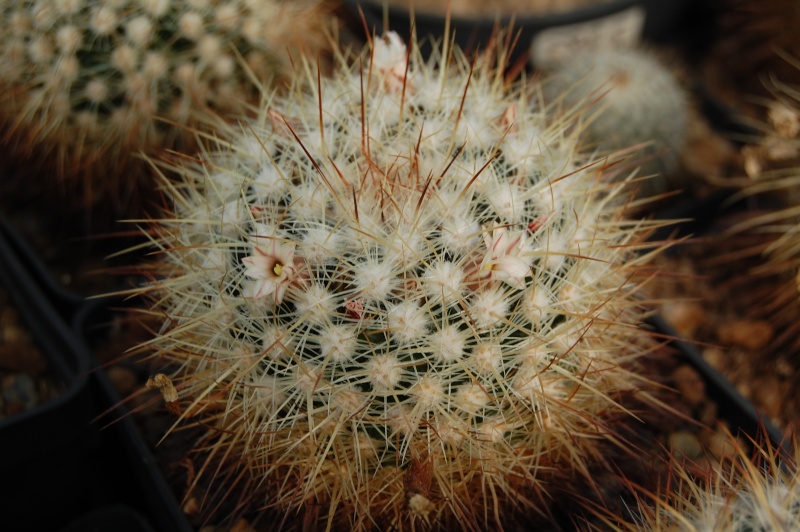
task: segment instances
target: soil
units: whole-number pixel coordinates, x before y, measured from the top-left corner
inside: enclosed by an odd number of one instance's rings
[[[53,374],[46,358],[25,326],[5,287],[0,286],[0,422],[37,407],[56,397],[63,387]]]

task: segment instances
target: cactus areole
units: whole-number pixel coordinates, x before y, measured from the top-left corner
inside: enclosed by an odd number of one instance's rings
[[[183,182],[166,184],[173,210],[155,223],[161,252],[150,288],[154,311],[169,318],[148,347],[156,349],[179,395],[171,405],[184,421],[209,426],[207,440],[197,444],[206,460],[223,462],[241,483],[242,496],[291,520],[311,517],[320,528],[420,527],[484,529],[519,515],[548,512],[546,493],[554,478],[583,470],[598,442],[611,432],[602,419],[620,411],[614,399],[640,382],[627,366],[650,347],[637,327],[641,309],[632,275],[648,258],[640,250],[647,222],[625,220],[626,184],[606,161],[576,150],[578,134],[571,117],[552,117],[537,104],[536,86],[504,81],[501,53],[470,60],[445,43],[427,60],[391,32],[374,40],[362,55],[343,59],[333,77],[321,76],[313,65],[298,65],[298,81],[289,95],[270,98],[258,117],[219,134],[219,143],[182,168]]]

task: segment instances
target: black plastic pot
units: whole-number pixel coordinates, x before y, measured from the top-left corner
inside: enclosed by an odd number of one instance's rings
[[[87,302],[63,289],[47,275],[46,270],[4,223],[0,223],[0,282],[7,291],[23,322],[43,354],[60,384],[61,393],[47,402],[0,422],[0,475],[5,487],[2,502],[2,528],[6,530],[120,530],[111,520],[99,528],[103,516],[119,520],[119,511],[100,511],[112,507],[142,515],[142,527],[129,520],[128,530],[192,531],[175,500],[142,437],[122,407],[113,408],[119,401],[103,371],[97,367],[80,332],[88,316],[106,312],[108,300]],[[115,423],[104,428],[96,419],[111,408],[105,419],[115,419]]]
[[[46,530],[58,524],[59,520],[91,505],[86,474],[92,454],[99,443],[96,432],[92,430],[93,400],[90,384],[90,358],[79,346],[71,330],[50,306],[49,299],[29,274],[28,269],[15,255],[4,234],[0,232],[0,282],[6,290],[21,319],[37,343],[59,385],[60,393],[54,398],[29,410],[0,421],[0,475],[7,488],[3,497],[3,524],[10,530],[32,529],[40,526]]]
[[[497,27],[505,28],[512,27],[519,33],[519,40],[512,52],[510,64],[527,60],[532,49],[534,64],[541,54],[558,53],[555,48],[562,47],[569,48],[580,41],[605,40],[633,42],[641,38],[653,41],[667,40],[681,32],[675,28],[684,21],[690,4],[689,0],[610,0],[564,12],[533,16],[523,14],[476,18],[452,17],[449,24],[457,44],[467,52],[484,48],[491,40]],[[412,24],[423,46],[423,54],[429,50],[425,42],[429,36],[441,39],[446,27],[445,16],[426,13],[419,7],[424,2],[419,2],[415,13],[398,6],[383,6],[380,0],[345,0],[345,4],[353,16],[362,17],[369,30],[378,34],[387,29],[395,31],[403,38],[410,36]]]
[[[729,381],[706,361],[698,349],[690,343],[681,339],[677,332],[662,316],[654,315],[648,321],[649,326],[673,347],[682,361],[691,365],[701,376],[704,382],[708,398],[718,405],[718,417],[729,423],[734,434],[739,433],[760,442],[765,436],[769,442],[775,449],[783,449],[785,456],[793,456],[788,441],[779,429],[749,401],[743,397]]]

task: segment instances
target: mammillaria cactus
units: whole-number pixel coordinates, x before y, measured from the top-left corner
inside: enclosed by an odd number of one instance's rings
[[[408,48],[395,33],[373,41],[364,56],[342,59],[332,78],[321,77],[311,65],[289,94],[271,99],[257,118],[218,134],[219,144],[177,169],[184,181],[166,185],[175,208],[150,228],[161,259],[152,266],[153,284],[139,291],[152,297],[154,315],[168,317],[162,329],[147,345],[166,370],[152,380],[182,419],[209,428],[205,439],[197,444],[210,466],[240,479],[239,492],[252,503],[316,526],[337,529],[452,527],[477,530],[548,510],[549,479],[580,477],[603,443],[614,442],[613,418],[625,415],[617,400],[645,383],[631,368],[653,347],[647,334],[636,326],[642,315],[636,278],[649,258],[643,238],[651,222],[625,219],[626,185],[607,161],[578,151],[570,117],[552,116],[538,104],[536,86],[505,83],[501,52],[470,60],[445,44],[423,61],[415,42]]]
[[[749,444],[729,434],[726,443],[729,453],[720,460],[709,459],[701,463],[677,460],[670,464],[670,479],[659,493],[641,493],[637,504],[632,504],[627,515],[604,515],[590,528],[598,530],[641,531],[682,530],[693,532],[713,530],[748,531],[797,530],[800,525],[800,476],[796,464],[797,448],[793,451],[777,447],[771,443],[753,443],[753,451],[748,450]]]
[[[658,178],[645,180],[642,185],[642,196],[649,196],[675,187],[675,172],[678,168],[688,131],[690,111],[688,99],[676,76],[651,52],[634,48],[599,48],[594,50],[586,50],[550,65],[545,65],[550,72],[548,94],[562,99],[564,107],[591,106],[593,115],[586,125],[588,140],[603,149],[614,151],[645,143],[647,148],[641,151],[636,161],[641,161],[640,175],[658,174]]]
[[[153,154],[157,150],[179,147],[178,140],[190,141],[197,122],[192,113],[210,108],[223,115],[242,112],[258,93],[258,85],[286,75],[291,54],[316,53],[325,46],[325,14],[320,0],[285,1],[275,0],[120,0],[96,2],[77,0],[7,1],[0,10],[0,88],[4,95],[0,116],[6,148],[41,165],[35,180],[22,183],[26,189],[62,192],[56,198],[63,204],[76,203],[88,212],[112,209],[111,216],[129,215],[125,208],[139,197],[144,165],[137,160],[138,153]]]

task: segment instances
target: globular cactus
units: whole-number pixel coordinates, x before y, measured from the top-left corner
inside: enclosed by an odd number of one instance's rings
[[[285,1],[275,0],[121,0],[94,2],[76,0],[5,2],[0,11],[0,88],[4,95],[0,108],[0,123],[6,156],[16,155],[22,167],[32,166],[36,175],[19,184],[22,191],[33,189],[73,213],[81,210],[113,218],[138,213],[136,202],[154,182],[142,177],[144,167],[137,156],[190,144],[198,121],[194,113],[210,108],[220,114],[242,113],[259,93],[259,84],[268,84],[289,74],[290,55],[315,54],[327,46],[325,31],[327,14],[320,0]]]
[[[484,530],[548,511],[553,479],[576,480],[595,461],[603,462],[599,447],[615,444],[614,421],[628,416],[617,401],[646,384],[635,370],[638,358],[654,348],[648,333],[636,326],[644,314],[636,280],[651,256],[643,239],[651,222],[625,219],[626,182],[607,161],[579,151],[573,118],[554,114],[539,105],[537,85],[506,84],[501,53],[470,60],[445,43],[424,61],[415,42],[409,48],[391,32],[357,58],[343,58],[330,79],[310,65],[289,94],[271,99],[257,118],[218,134],[219,143],[177,169],[183,181],[166,185],[174,208],[149,228],[160,259],[151,266],[152,284],[138,291],[153,298],[152,314],[167,317],[160,332],[146,345],[165,370],[151,381],[183,420],[209,429],[197,448],[207,483],[238,478],[238,486],[212,486],[215,493],[239,493],[239,510],[249,504],[277,512],[282,527],[292,520],[330,529],[422,528]]]
[[[718,531],[760,531],[797,530],[800,526],[800,475],[796,462],[797,450],[778,448],[773,443],[747,443],[728,434],[727,445],[729,454],[721,460],[710,460],[699,462],[676,460],[669,465],[669,480],[659,492],[640,492],[636,502],[630,504],[627,512],[613,514],[597,512],[598,519],[586,528],[594,530],[649,531],[679,530],[689,532]]]
[[[548,73],[547,90],[550,99],[557,100],[566,108],[589,107],[591,115],[586,124],[587,140],[603,150],[616,151],[642,144],[648,145],[636,154],[635,164],[640,166],[640,175],[658,175],[653,179],[648,179],[641,184],[643,197],[647,197],[676,188],[680,183],[675,174],[678,169],[688,132],[690,116],[689,98],[675,74],[653,53],[637,48],[601,48],[583,51],[544,66]]]

